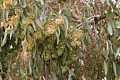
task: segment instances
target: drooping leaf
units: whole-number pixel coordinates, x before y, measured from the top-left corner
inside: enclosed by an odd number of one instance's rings
[[[110,35],[113,35],[113,30],[111,25],[109,21],[107,24],[108,25],[107,30]]]
[[[107,75],[108,71],[107,64],[105,60],[104,63],[104,67],[105,75]]]
[[[72,80],[72,76],[75,76],[73,67],[72,69],[69,69],[69,71],[68,80]]]
[[[68,24],[68,20],[65,16],[65,25],[64,23],[65,31],[65,37],[67,37],[68,26],[69,22]]]
[[[69,9],[65,8],[64,11],[64,16],[66,16],[67,17],[69,22],[73,21],[72,20],[72,16],[71,13]]]
[[[59,43],[59,35],[56,31],[57,42],[57,46]]]
[[[3,80],[1,76],[0,74],[0,80]]]
[[[117,70],[116,72],[117,68],[116,70],[116,65],[114,61],[113,63],[113,70],[116,77],[117,75]]]
[[[4,36],[3,40],[1,44],[1,46],[4,46],[7,40],[7,33],[5,33]]]

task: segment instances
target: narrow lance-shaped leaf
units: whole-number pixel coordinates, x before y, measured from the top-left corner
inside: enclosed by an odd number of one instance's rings
[[[35,32],[36,30],[35,22],[33,20],[32,25]]]
[[[4,46],[7,40],[7,33],[5,33],[4,36],[1,46]]]
[[[57,46],[59,43],[59,35],[56,31],[57,42]]]
[[[108,70],[106,61],[104,61],[104,67],[105,75],[107,75]]]
[[[0,80],[3,80],[1,76],[0,74]]]
[[[5,15],[6,17],[7,22],[8,20],[9,11],[7,10]]]
[[[107,30],[110,35],[113,35],[113,30],[111,25],[109,21],[107,24],[108,25]]]
[[[69,22],[68,24],[68,20],[65,16],[65,25],[64,23],[65,31],[65,37],[67,37],[67,33],[68,27]]]
[[[117,68],[116,70],[116,65],[114,61],[113,63],[113,70],[116,77],[117,75],[117,70],[116,72]]]
[[[72,69],[69,69],[69,71],[68,80],[72,80],[72,76],[75,76],[73,67]]]

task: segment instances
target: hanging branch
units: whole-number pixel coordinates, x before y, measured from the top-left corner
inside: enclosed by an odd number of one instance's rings
[[[97,24],[100,20],[102,20],[106,18],[106,14],[100,14],[102,15],[98,15],[92,16],[88,18],[87,17],[88,23],[89,24],[95,24],[93,23]],[[79,23],[77,26],[77,28],[82,25],[82,23],[80,19],[77,18],[80,16],[77,16],[73,14],[72,13],[72,18],[74,19],[71,19],[75,22]]]

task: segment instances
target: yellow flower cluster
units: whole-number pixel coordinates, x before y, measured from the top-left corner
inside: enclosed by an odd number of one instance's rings
[[[28,61],[31,57],[31,52],[24,52],[24,57],[25,61]]]
[[[69,67],[66,65],[61,67],[62,71],[62,73],[66,73],[68,71]]]
[[[71,57],[71,59],[73,62],[78,60],[78,56],[76,54],[72,54]]]
[[[82,33],[83,32],[79,29],[75,30],[74,31],[73,26],[70,26],[69,30],[68,28],[68,36],[67,36],[70,40],[71,38],[71,45],[72,47],[76,47],[76,46],[80,47],[81,43],[78,39],[81,37]]]
[[[55,24],[59,25],[63,23],[64,23],[64,16],[61,16],[57,19],[55,19]]]
[[[12,29],[13,28],[9,27],[5,29],[5,32],[8,34],[10,34],[12,30]]]
[[[25,27],[32,23],[32,19],[31,19],[27,17],[23,22],[24,23],[22,23],[24,27],[25,25]]]
[[[27,14],[30,19],[34,19],[36,16],[36,14],[34,13],[27,13]]]
[[[1,26],[5,28],[7,28],[8,24],[9,25],[7,21],[5,19],[2,23],[1,21]]]
[[[45,30],[45,35],[48,36],[52,35],[53,33],[54,35],[57,30],[58,26],[59,25],[63,23],[64,23],[64,17],[62,16],[58,17],[60,18],[53,20],[55,21],[50,22],[46,25],[47,27],[46,32]]]
[[[42,37],[41,33],[37,31],[37,32],[34,33],[34,38],[37,39],[41,39]]]
[[[63,51],[65,47],[65,45],[63,45],[59,48],[58,48],[57,52],[58,54],[56,55],[61,56],[63,53]]]
[[[81,42],[76,39],[78,38],[75,38],[75,40],[74,38],[72,42],[71,40],[71,46],[74,47],[78,46],[78,48],[81,44]]]
[[[17,27],[18,22],[19,24],[19,19],[20,19],[19,15],[15,15],[17,16],[12,16],[10,21],[5,21],[1,22],[1,26],[3,26],[4,27],[7,34],[11,34],[10,33],[13,29],[15,31]],[[9,24],[9,28],[8,26]]]
[[[34,46],[35,39],[33,37],[29,36],[28,35],[27,41],[25,38],[22,42],[21,45],[27,47],[27,48],[30,52]]]
[[[20,16],[18,15],[14,16],[12,16],[10,21],[8,22],[10,26],[14,26],[14,30],[16,30],[18,24],[20,19]]]
[[[44,59],[45,61],[49,61],[50,60],[50,56],[51,54],[50,55],[51,51],[49,50],[44,50],[43,55],[44,53]]]
[[[12,0],[4,0],[3,5],[5,9],[9,9],[9,7],[12,3]]]

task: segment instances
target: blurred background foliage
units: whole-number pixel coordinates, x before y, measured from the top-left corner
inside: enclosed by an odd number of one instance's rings
[[[113,1],[115,0],[0,0],[0,16],[1,14],[0,21],[1,22],[0,29],[0,80],[107,80],[120,80],[120,4],[119,0]]]

